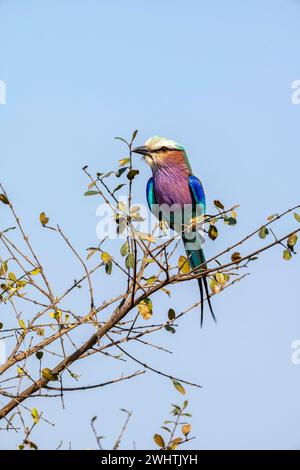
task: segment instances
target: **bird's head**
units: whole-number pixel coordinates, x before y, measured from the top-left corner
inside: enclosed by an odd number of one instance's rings
[[[176,142],[172,140],[163,137],[155,136],[146,141],[145,145],[133,149],[133,152],[143,155],[145,160],[150,166],[153,170],[158,167],[163,166],[166,162],[170,163],[172,161],[180,160],[186,156],[184,148]]]

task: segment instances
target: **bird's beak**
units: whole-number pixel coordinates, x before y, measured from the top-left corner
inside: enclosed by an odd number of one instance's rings
[[[143,155],[148,155],[149,153],[149,149],[145,146],[139,146],[141,147],[136,147],[136,148],[132,150],[132,152],[137,153]]]

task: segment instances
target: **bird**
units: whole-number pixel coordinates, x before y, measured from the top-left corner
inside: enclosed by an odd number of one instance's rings
[[[142,155],[145,161],[150,167],[152,171],[152,176],[149,180],[146,187],[146,195],[149,208],[160,221],[164,221],[175,231],[181,234],[191,269],[197,274],[197,268],[205,270],[207,266],[202,246],[203,242],[203,237],[196,228],[189,231],[185,228],[194,217],[203,216],[206,211],[206,201],[204,189],[202,183],[193,173],[185,148],[173,140],[164,137],[154,136],[147,140],[144,145],[134,148],[132,152]],[[203,323],[204,311],[204,289],[205,291],[211,316],[216,321],[210,299],[206,275],[197,278],[199,286],[201,305],[201,327]]]

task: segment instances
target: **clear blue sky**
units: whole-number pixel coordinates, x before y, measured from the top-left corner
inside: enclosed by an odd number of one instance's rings
[[[155,133],[175,139],[186,147],[195,174],[201,177],[206,189],[209,213],[214,199],[221,199],[227,206],[237,203],[241,205],[238,227],[224,230],[221,239],[205,244],[208,256],[265,221],[267,216],[299,202],[299,129],[300,107],[291,103],[291,82],[300,78],[299,50],[300,36],[300,2],[295,0],[209,1],[81,0],[0,0],[0,78],[7,84],[7,104],[0,107],[1,178],[25,223],[58,291],[68,282],[70,272],[81,272],[62,244],[40,228],[37,215],[44,209],[52,220],[61,224],[81,251],[96,243],[96,200],[81,197],[87,184],[80,168],[85,164],[98,171],[110,169],[125,152],[120,144],[112,139],[116,135],[128,136],[135,127],[140,129],[139,144]],[[219,322],[216,327],[208,318],[203,329],[199,328],[199,311],[194,311],[183,320],[175,336],[164,332],[156,340],[174,351],[173,357],[145,347],[128,349],[153,366],[203,384],[203,390],[188,389],[195,439],[188,448],[213,449],[249,448],[300,449],[299,406],[300,368],[291,363],[291,341],[300,338],[299,307],[299,258],[285,264],[281,259],[281,249],[274,249],[251,266],[251,276],[213,301]],[[148,372],[134,381],[95,391],[68,395],[63,413],[59,401],[48,404],[46,417],[57,423],[55,429],[44,425],[42,435],[32,437],[42,448],[55,447],[62,438],[65,448],[70,440],[74,448],[95,447],[88,420],[95,414],[99,415],[98,431],[108,437],[102,444],[107,448],[118,433],[124,417],[119,408],[132,409],[134,414],[122,447],[152,448],[152,436],[168,416],[169,404],[182,399],[168,381]],[[136,370],[136,364],[118,364],[99,358],[73,368],[82,375],[82,383],[92,383],[117,376],[120,371]],[[164,318],[169,307],[175,305],[177,312],[198,299],[197,285],[193,282],[175,288],[171,302],[162,294],[155,299],[157,319]],[[150,171],[138,160],[139,176],[134,197],[141,195]],[[106,278],[98,287],[98,298],[118,292],[118,280],[117,276],[112,287]],[[14,433],[1,436],[0,448],[15,448],[17,439]],[[252,246],[262,245],[258,238]]]

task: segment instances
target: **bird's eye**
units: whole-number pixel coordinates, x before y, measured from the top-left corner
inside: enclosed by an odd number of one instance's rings
[[[161,148],[161,151],[165,151],[168,150],[167,147],[165,147],[165,146]]]

